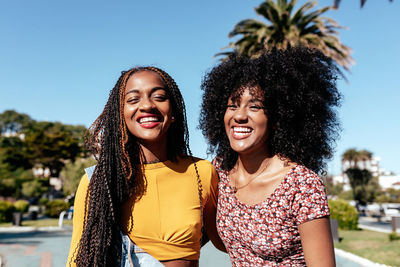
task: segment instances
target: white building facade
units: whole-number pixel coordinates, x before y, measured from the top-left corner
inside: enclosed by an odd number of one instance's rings
[[[371,172],[372,176],[378,177],[378,182],[381,187],[383,191],[389,188],[400,189],[400,174],[396,175],[381,168],[379,168],[379,163],[381,159],[378,157],[374,157],[370,160],[356,162],[356,166],[360,169],[365,169]],[[350,185],[349,180],[345,172],[348,169],[353,165],[348,161],[342,161],[342,174],[333,177],[333,183],[335,184],[340,183],[344,185],[343,190],[347,191],[352,189]]]

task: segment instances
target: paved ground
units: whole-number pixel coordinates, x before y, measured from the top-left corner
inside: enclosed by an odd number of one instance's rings
[[[359,227],[368,230],[377,231],[385,233],[391,233],[392,231],[392,226],[391,222],[383,221],[381,221],[377,218],[362,216],[360,216],[359,219]],[[400,228],[399,229],[398,227],[397,232],[400,233]]]
[[[0,232],[0,255],[3,260],[3,266],[8,267],[20,266],[27,267],[57,267],[65,266],[69,249],[70,242],[72,231],[70,227],[63,229],[54,229],[50,231],[26,231],[20,232],[14,229],[7,232]],[[231,266],[228,255],[216,250],[210,242],[202,250],[201,254],[200,267],[210,266],[227,267]],[[20,231],[24,230],[21,227]]]
[[[25,267],[60,267],[65,266],[72,232],[71,228],[66,228],[62,229],[55,229],[44,231],[37,231],[30,229],[29,231],[21,232],[23,229],[16,231],[0,231],[0,255],[3,260],[3,266],[8,267],[20,266]],[[227,267],[231,266],[228,255],[216,250],[210,242],[201,250],[200,267]],[[342,267],[358,267],[363,266],[343,257],[336,255],[337,266]]]
[[[17,232],[4,232],[0,233],[0,255],[3,262],[3,266],[10,267],[18,266],[25,267],[40,267],[65,266],[66,258],[69,249],[71,234],[71,228],[62,230]]]

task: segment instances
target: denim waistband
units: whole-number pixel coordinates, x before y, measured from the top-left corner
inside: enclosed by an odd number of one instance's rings
[[[132,243],[131,246],[132,244],[132,248],[134,252],[135,253],[146,253],[143,249],[137,246],[136,244]]]
[[[164,267],[159,261],[139,247],[135,243],[131,241],[129,237],[121,232],[122,244],[122,254],[121,261],[117,262],[117,266],[124,267]]]

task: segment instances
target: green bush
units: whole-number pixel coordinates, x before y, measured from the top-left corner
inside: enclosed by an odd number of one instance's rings
[[[351,190],[347,190],[349,191],[344,191],[338,194],[338,198],[340,199],[347,200],[349,201],[354,199],[353,194]]]
[[[389,234],[389,240],[391,241],[400,240],[400,234],[396,233],[397,232],[393,232]]]
[[[39,201],[39,205],[46,206],[49,201],[49,199],[47,198],[41,198]]]
[[[5,201],[0,201],[0,222],[10,222],[12,219],[12,214],[15,210],[15,208],[13,204],[9,202]]]
[[[22,194],[26,197],[39,197],[48,190],[48,188],[42,184],[44,182],[37,179],[34,180],[22,183]]]
[[[15,202],[14,205],[16,211],[21,212],[23,213],[28,211],[29,206],[29,202],[25,200],[19,200]]]
[[[66,163],[66,164],[60,173],[61,178],[62,176],[63,182],[63,189],[64,195],[71,195],[75,193],[78,187],[80,181],[85,172],[84,169],[88,167],[96,164],[96,160],[94,158],[90,157],[91,158],[77,158],[74,162],[70,162]]]
[[[46,204],[46,208],[45,215],[55,218],[59,216],[62,211],[64,211],[68,210],[69,206],[70,206],[69,203],[61,199],[57,199],[50,201]]]
[[[347,201],[338,199],[340,200],[328,200],[329,204],[331,216],[330,217],[337,220],[340,229],[351,230],[357,230],[358,228],[358,213],[355,207],[354,207],[347,202]]]

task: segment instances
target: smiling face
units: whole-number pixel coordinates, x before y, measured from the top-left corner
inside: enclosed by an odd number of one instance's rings
[[[258,87],[245,88],[241,95],[229,98],[224,117],[225,130],[229,140],[231,148],[238,153],[243,155],[253,153],[268,153],[267,144],[266,144],[268,133],[267,129],[268,127],[268,119],[262,102],[263,98],[261,89]]]
[[[154,72],[145,70],[137,72],[130,76],[125,87],[124,108],[124,116],[127,127],[131,134],[138,138],[140,143],[145,144],[158,144],[163,146],[166,145],[167,139],[167,132],[171,124],[174,120],[172,114],[172,109],[166,89],[166,85],[160,76]]]

